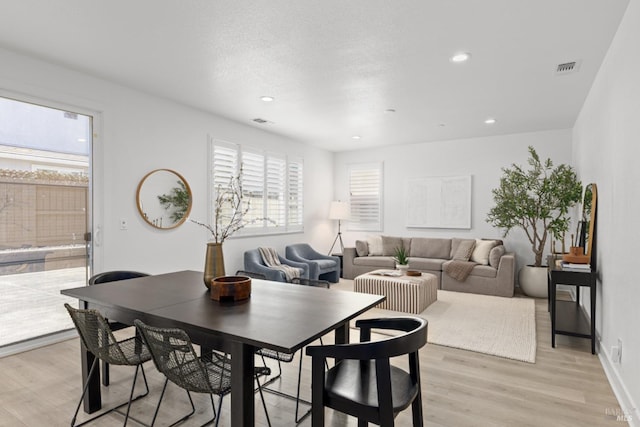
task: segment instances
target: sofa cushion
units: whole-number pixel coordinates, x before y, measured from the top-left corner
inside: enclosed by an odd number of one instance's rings
[[[497,275],[497,271],[494,267],[480,265],[476,265],[471,271],[470,276],[484,277],[491,278],[495,278]],[[443,263],[443,271],[449,263],[453,262],[453,260],[450,260]]]
[[[410,253],[411,242],[411,238],[409,237],[404,237],[402,238],[403,246],[407,252],[407,256],[411,256]]]
[[[476,239],[476,242],[474,250],[471,256],[470,260],[478,263],[482,265],[489,265],[489,256],[491,249],[496,246],[496,240],[486,240]]]
[[[367,238],[368,247],[369,251],[369,256],[382,256],[383,254],[382,237],[380,236],[371,236]]]
[[[499,265],[500,259],[505,253],[506,251],[504,245],[498,245],[491,249],[489,256],[489,265],[492,267],[497,269]]]
[[[451,255],[451,239],[427,238],[416,237],[411,239],[411,244],[410,255],[413,257],[428,258],[449,259]]]
[[[423,258],[409,257],[409,268],[414,269],[423,270],[438,271],[442,271],[442,266],[446,259],[430,258]]]
[[[353,264],[356,265],[360,265],[369,267],[384,268],[395,268],[395,262],[392,257],[378,256],[371,256],[366,257],[359,257],[354,259]]]
[[[475,240],[469,240],[462,240],[457,246],[457,250],[453,251],[453,241],[452,244],[452,252],[453,252],[452,259],[456,260],[469,261],[470,258],[474,250],[475,246]]]
[[[381,236],[382,240],[382,256],[395,256],[396,248],[402,247],[403,243],[402,238],[398,237],[385,236]]]
[[[369,255],[369,250],[367,241],[357,240],[356,241],[356,252],[358,257],[364,257]]]

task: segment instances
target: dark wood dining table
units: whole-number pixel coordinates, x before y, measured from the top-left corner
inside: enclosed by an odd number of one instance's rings
[[[349,321],[383,301],[385,296],[347,292],[253,279],[251,296],[247,300],[235,302],[220,302],[212,300],[203,282],[203,273],[195,271],[182,271],[171,273],[63,290],[62,294],[79,299],[81,308],[96,308],[108,319],[132,325],[136,318],[148,324],[160,327],[177,327],[185,330],[194,342],[204,349],[214,349],[229,353],[232,359],[231,426],[254,426],[254,353],[259,348],[267,348],[286,353],[292,353],[330,332],[335,331],[335,343],[349,343]],[[81,351],[83,381],[90,381],[84,404],[84,411],[90,413],[101,409],[100,380],[99,370],[95,370],[91,378],[86,378],[94,356],[83,347]]]

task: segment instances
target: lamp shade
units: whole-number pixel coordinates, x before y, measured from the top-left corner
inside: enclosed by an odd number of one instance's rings
[[[332,201],[330,207],[329,215],[329,219],[336,220],[348,220],[350,217],[350,211],[349,204],[346,202],[336,201]]]

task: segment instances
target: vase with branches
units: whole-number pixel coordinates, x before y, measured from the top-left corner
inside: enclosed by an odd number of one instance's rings
[[[211,233],[212,241],[208,242],[205,260],[205,267],[204,278],[205,284],[209,289],[212,278],[225,275],[222,245],[225,240],[246,226],[259,221],[271,221],[267,218],[247,218],[250,211],[251,205],[243,190],[242,181],[242,167],[237,175],[231,177],[227,185],[218,184],[215,188],[215,197],[213,201],[213,224],[209,224],[192,219],[189,221],[207,229]]]

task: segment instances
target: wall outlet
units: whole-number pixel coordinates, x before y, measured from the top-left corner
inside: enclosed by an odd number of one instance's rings
[[[127,220],[123,218],[124,219],[120,219],[120,230],[127,230],[128,228],[128,224]]]
[[[616,346],[612,346],[611,349],[611,358],[614,363],[621,363],[622,351],[622,343],[621,339],[618,339],[618,342]]]

